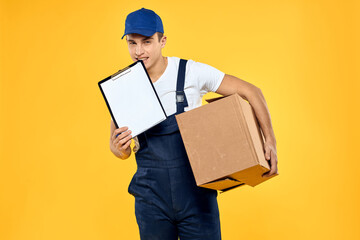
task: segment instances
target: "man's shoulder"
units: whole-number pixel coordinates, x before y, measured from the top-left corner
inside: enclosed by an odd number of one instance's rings
[[[187,59],[174,56],[169,57],[168,55],[167,59],[168,57],[168,60],[177,64],[179,64],[181,58],[182,59],[186,60],[188,61],[186,62],[191,64],[196,62],[191,59]]]
[[[172,57],[167,57],[169,62],[173,63],[178,64],[180,60],[180,58],[175,56],[170,56]]]
[[[186,74],[188,75],[192,75],[197,74],[202,71],[207,69],[205,68],[204,70],[204,66],[208,66],[206,64],[190,59],[175,57],[177,56],[171,56],[173,57],[168,57],[168,59],[169,63],[175,67],[174,70],[179,68],[180,59],[184,59],[187,60],[186,67]]]

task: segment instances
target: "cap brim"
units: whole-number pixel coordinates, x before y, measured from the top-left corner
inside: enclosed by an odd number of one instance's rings
[[[149,37],[155,34],[157,32],[153,30],[141,29],[134,29],[132,30],[131,30],[127,32],[125,32],[121,39],[125,38],[123,37],[129,34],[133,34],[134,33],[139,34],[144,36]]]

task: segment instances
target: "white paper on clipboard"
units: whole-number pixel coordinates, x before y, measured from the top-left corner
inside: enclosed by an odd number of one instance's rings
[[[132,132],[131,134],[133,138],[138,135],[161,122],[167,118],[166,114],[163,108],[150,79],[142,62],[139,61],[113,75],[99,82],[98,84],[109,109],[112,118],[117,128],[127,126]]]

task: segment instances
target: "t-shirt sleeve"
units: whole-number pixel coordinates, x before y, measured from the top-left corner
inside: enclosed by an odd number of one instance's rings
[[[225,75],[225,73],[209,65],[202,63],[189,60],[189,65],[191,73],[195,76],[197,83],[199,89],[202,94],[201,95],[205,94],[208,92],[216,92],[216,91],[220,85]]]

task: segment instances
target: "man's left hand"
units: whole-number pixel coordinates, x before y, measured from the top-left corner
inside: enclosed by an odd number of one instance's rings
[[[265,141],[264,145],[265,151],[265,158],[268,162],[269,160],[270,167],[270,171],[267,172],[262,175],[262,177],[268,177],[279,174],[278,173],[277,162],[277,155],[276,144],[275,144],[271,141]]]

